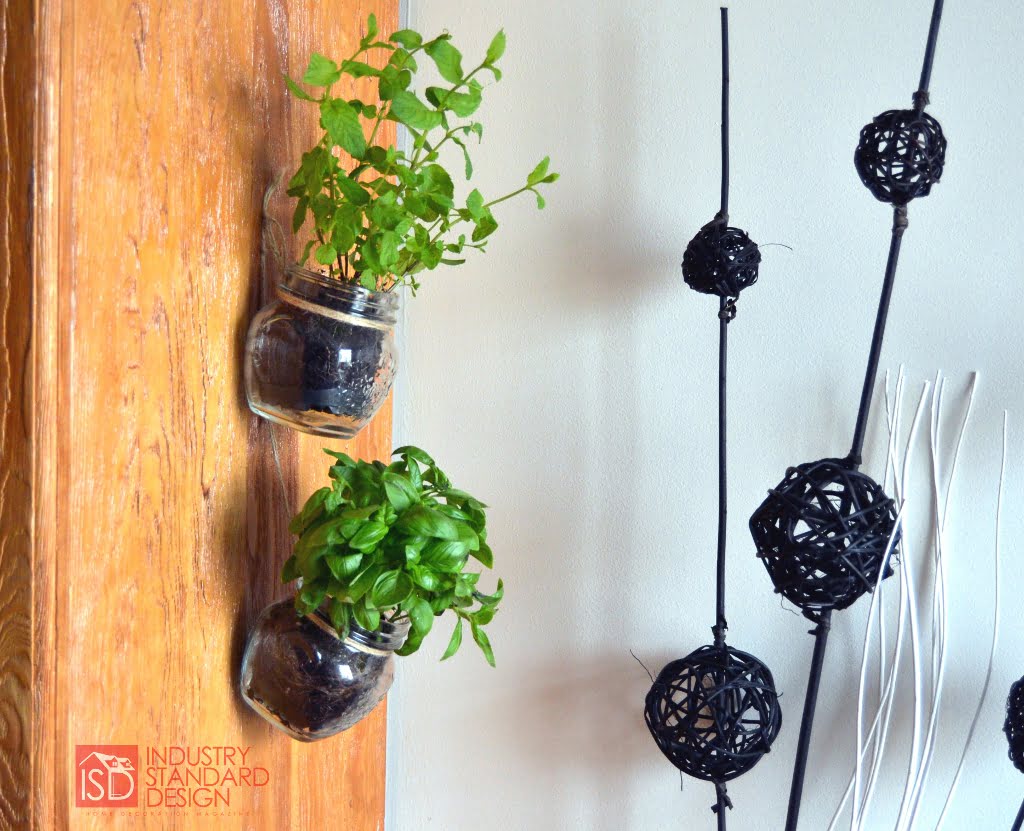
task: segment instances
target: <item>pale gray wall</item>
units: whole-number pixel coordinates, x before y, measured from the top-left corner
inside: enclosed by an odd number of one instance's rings
[[[481,52],[499,26],[507,31],[506,80],[487,91],[475,183],[487,195],[516,182],[547,152],[562,175],[543,214],[528,199],[500,207],[501,228],[487,255],[425,278],[421,296],[409,302],[396,437],[428,448],[459,483],[491,504],[491,540],[508,595],[492,629],[499,669],[491,671],[470,644],[454,661],[437,664],[450,624],[416,658],[402,662],[390,701],[388,827],[397,831],[529,831],[712,828],[710,786],[679,778],[653,745],[640,716],[648,681],[629,649],[655,668],[710,639],[715,529],[715,301],[686,290],[678,266],[686,241],[715,212],[718,192],[718,11],[714,3],[595,0],[580,2],[412,0],[410,23],[427,34],[448,27],[466,52]],[[811,645],[807,622],[781,608],[753,552],[745,520],[787,465],[847,450],[884,263],[891,213],[862,189],[851,155],[862,123],[885,108],[907,106],[917,80],[930,8],[929,0],[732,4],[733,219],[761,243],[781,242],[794,248],[765,247],[760,283],[744,295],[731,334],[730,641],[768,661],[784,694],[785,725],[774,751],[754,772],[730,785],[732,831],[781,829]],[[882,365],[905,361],[915,385],[942,368],[959,394],[968,370],[981,371],[976,417],[962,463],[962,487],[951,529],[955,598],[949,707],[964,707],[980,684],[989,622],[988,589],[1000,410],[1011,410],[1011,463],[1005,529],[1007,592],[1024,589],[1020,518],[1024,382],[1020,371],[1024,221],[1020,209],[1024,17],[1013,3],[948,3],[933,80],[933,107],[950,140],[947,174],[931,197],[912,206]],[[993,692],[949,829],[1009,828],[1024,783],[1007,761],[1000,728],[1005,690],[1024,669],[1024,626],[1014,598],[1007,603]],[[804,815],[806,831],[823,830],[850,768],[855,684],[866,603],[837,619],[828,659]],[[931,828],[966,724],[949,712],[920,828]],[[872,828],[892,828],[880,812]]]

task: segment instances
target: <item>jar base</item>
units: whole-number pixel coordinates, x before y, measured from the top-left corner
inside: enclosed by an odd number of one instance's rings
[[[265,419],[301,432],[322,437],[347,440],[356,436],[365,425],[353,422],[346,423],[346,419],[342,416],[319,412],[312,410],[303,411],[281,408],[271,408],[259,405],[249,399],[248,406],[252,412]]]
[[[313,735],[300,732],[294,730],[281,720],[278,716],[259,701],[252,698],[242,689],[242,698],[251,709],[273,727],[291,738],[304,743],[311,743],[324,738],[328,738],[334,733],[327,735]]]

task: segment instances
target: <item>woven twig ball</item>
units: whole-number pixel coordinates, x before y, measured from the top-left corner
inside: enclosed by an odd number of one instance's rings
[[[729,647],[708,645],[700,648],[684,658],[670,662],[662,669],[647,695],[645,705],[645,719],[651,733],[662,752],[679,770],[698,779],[720,783],[733,779],[750,769],[768,752],[781,727],[781,711],[771,671],[753,655]]]
[[[1009,757],[1019,771],[1024,772],[1024,677],[1012,684],[1006,705],[1006,717],[1003,729],[1009,745]]]
[[[701,228],[685,249],[682,265],[683,276],[687,285],[698,292],[729,298],[738,298],[740,291],[756,282],[761,256],[758,247],[743,230],[728,226],[727,222],[717,218]]]
[[[941,179],[947,144],[939,123],[924,111],[910,110],[889,110],[879,115],[861,130],[859,143],[855,152],[855,166],[863,183],[878,200],[903,207],[916,197],[928,195],[933,184]]]
[[[822,611],[843,609],[874,588],[897,517],[894,503],[874,480],[857,470],[846,460],[825,459],[789,468],[784,479],[768,496],[750,519],[750,528],[758,552],[778,592],[803,610],[807,617],[816,620]],[[892,569],[886,564],[885,578],[891,575]]]

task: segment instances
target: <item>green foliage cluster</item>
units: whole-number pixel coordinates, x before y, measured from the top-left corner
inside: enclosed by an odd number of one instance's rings
[[[318,104],[324,136],[305,155],[286,192],[297,200],[292,227],[297,234],[311,218],[313,238],[307,242],[298,262],[305,263],[311,257],[333,277],[358,283],[370,290],[387,290],[405,284],[418,289],[417,273],[443,265],[461,265],[465,249],[483,250],[498,224],[491,210],[496,204],[528,191],[535,194],[539,208],[545,205],[538,187],[557,180],[546,158],[529,174],[523,187],[488,201],[476,188],[457,206],[452,175],[439,162],[439,151],[450,142],[462,149],[467,181],[473,173],[468,141],[482,138],[483,125],[471,118],[482,103],[483,78],[501,79],[497,63],[505,51],[505,36],[500,30],[491,42],[481,63],[467,71],[462,66],[463,57],[446,32],[428,41],[412,29],[399,30],[382,40],[373,14],[356,53],[339,64],[319,54],[313,54],[301,81],[320,92],[310,94],[289,77],[285,79],[294,96]],[[376,79],[379,102],[333,97],[331,89],[344,76]],[[411,137],[411,154],[374,143],[385,120],[404,125]],[[426,87],[423,99],[410,89],[420,60],[430,58],[447,85]],[[382,69],[365,60],[374,49],[390,53]],[[364,118],[371,125],[368,139],[363,128]],[[346,155],[355,163],[351,168],[340,159]]]
[[[296,600],[297,613],[310,614],[325,604],[333,626],[344,636],[353,622],[370,632],[379,630],[382,620],[409,620],[410,634],[399,655],[415,653],[433,627],[434,618],[451,609],[458,618],[443,660],[456,653],[462,642],[464,622],[492,667],[495,659],[484,626],[492,620],[504,593],[500,579],[493,595],[477,590],[480,573],[465,571],[471,557],[490,569],[494,558],[486,540],[485,504],[454,487],[428,454],[412,445],[395,450],[392,464],[357,461],[343,453],[326,450],[337,461],[330,469],[332,485],[316,491],[288,527],[299,539],[281,574],[283,582],[303,578]]]

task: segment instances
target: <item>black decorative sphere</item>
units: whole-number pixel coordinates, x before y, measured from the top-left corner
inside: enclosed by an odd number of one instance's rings
[[[789,468],[783,481],[768,496],[750,519],[750,528],[758,552],[777,591],[804,611],[805,616],[816,621],[822,611],[847,608],[866,592],[874,589],[897,518],[895,504],[875,481],[857,470],[846,460],[824,459]],[[886,564],[885,578],[893,573]]]
[[[1009,745],[1009,757],[1019,771],[1024,772],[1024,677],[1012,684],[1006,705],[1006,717],[1003,729]]]
[[[669,663],[662,669],[647,695],[645,705],[645,719],[651,733],[662,752],[679,770],[698,779],[719,783],[734,779],[750,769],[768,752],[780,729],[782,717],[772,675],[768,668],[754,656],[730,647],[702,646],[684,658]]]
[[[761,257],[757,244],[741,229],[729,227],[725,221],[716,219],[704,226],[690,242],[685,250],[682,265],[684,279],[688,286],[699,292],[729,298],[737,298],[742,290],[756,282]]]
[[[928,195],[933,184],[939,181],[942,174],[947,143],[938,122],[922,110],[889,110],[877,116],[862,129],[855,155],[856,169],[863,183],[878,200],[903,207],[916,197]]]

